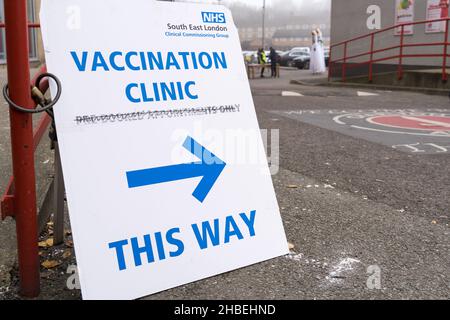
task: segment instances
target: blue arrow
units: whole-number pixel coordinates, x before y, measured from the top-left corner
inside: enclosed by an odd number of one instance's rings
[[[202,204],[226,165],[226,163],[202,146],[192,138],[188,136],[182,146],[202,161],[175,165],[146,169],[134,171],[130,171],[126,173],[129,188],[134,188],[175,181],[199,177],[203,177],[192,195]]]

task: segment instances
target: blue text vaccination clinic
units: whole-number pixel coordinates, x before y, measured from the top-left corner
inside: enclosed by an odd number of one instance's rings
[[[145,71],[194,70],[202,69],[205,70],[216,70],[228,68],[227,60],[224,52],[142,52],[132,51],[128,52],[116,51],[106,53],[99,51],[90,52],[86,51],[78,52],[74,51],[70,51],[71,56],[75,65],[79,72],[131,72]],[[194,100],[199,99],[195,89],[196,85],[196,81],[173,81],[171,82],[156,82],[148,84],[144,83],[130,83],[123,89],[128,100],[133,103],[149,103],[153,102],[183,100],[187,99]]]

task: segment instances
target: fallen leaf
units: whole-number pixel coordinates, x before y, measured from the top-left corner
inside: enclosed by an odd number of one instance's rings
[[[71,240],[67,240],[65,243],[66,246],[69,247],[73,247],[73,241]]]
[[[48,260],[44,261],[41,265],[45,268],[47,269],[51,269],[56,267],[62,264],[62,262],[54,260]]]
[[[62,258],[66,259],[72,255],[71,251],[69,250],[65,250],[62,256]]]
[[[298,185],[287,185],[287,188],[294,189],[298,188]]]
[[[52,247],[54,244],[53,238],[50,238],[45,241],[48,247]]]
[[[46,241],[41,241],[39,242],[38,243],[38,247],[43,248],[49,247],[48,246],[47,244]]]
[[[288,242],[288,246],[289,250],[293,250],[295,247],[293,244]]]

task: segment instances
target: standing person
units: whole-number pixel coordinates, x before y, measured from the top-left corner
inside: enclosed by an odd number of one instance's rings
[[[264,78],[265,64],[267,63],[267,59],[266,54],[265,55],[264,49],[260,48],[258,51],[258,62],[261,66],[261,78]]]
[[[315,30],[313,30],[312,33],[312,46],[310,52],[310,62],[309,69],[313,72],[311,73],[315,74],[316,66],[316,50],[317,34]]]
[[[324,51],[322,33],[320,29],[317,29],[312,31],[312,43],[313,43],[311,51],[310,64],[310,69],[313,74],[320,74],[326,71]]]
[[[271,77],[277,77],[277,67],[278,55],[273,47],[270,47],[270,52],[269,57],[271,61]]]
[[[319,65],[319,73],[323,73],[326,72],[325,53],[323,37],[323,35],[322,31],[318,28],[317,29],[318,41],[319,59],[320,64]]]

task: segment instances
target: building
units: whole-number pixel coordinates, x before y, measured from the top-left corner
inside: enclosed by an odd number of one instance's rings
[[[29,39],[29,53],[31,62],[39,63],[44,60],[44,53],[42,45],[42,40],[41,36],[40,29],[30,28]],[[28,16],[29,22],[33,23],[37,23],[39,20],[39,16],[40,0],[27,0],[28,10]],[[6,63],[5,31],[3,27],[0,31],[0,65],[5,65]],[[0,21],[4,23],[4,0],[0,0]]]
[[[448,17],[448,0],[333,0],[331,12],[331,43],[335,44],[358,36],[372,33],[399,24]],[[373,53],[373,59],[378,60],[394,56],[395,58],[376,62],[373,66],[374,72],[392,71],[397,69],[400,62],[400,42],[410,46],[403,49],[403,54],[415,56],[403,58],[401,62],[404,69],[442,68],[444,48],[442,44],[445,39],[445,23],[436,23],[423,23],[412,26],[405,26],[402,40],[400,28],[394,28],[374,35],[373,51],[381,50],[383,51]],[[369,52],[371,48],[371,36],[347,44],[347,56],[358,55]],[[355,66],[370,59],[370,54],[348,60],[348,64],[355,65],[347,70],[347,75],[368,74],[368,65]],[[344,45],[332,49],[332,60],[344,58]],[[333,69],[333,75],[337,75],[342,70],[338,67]],[[440,45],[418,45],[418,44],[440,43]],[[417,55],[428,55],[428,57],[421,57]],[[382,50],[391,47],[391,50]]]
[[[273,13],[272,10],[267,12],[266,26],[264,32],[266,50],[269,46],[273,46],[279,50],[288,50],[294,47],[307,46],[311,46],[311,30],[319,28],[323,31],[325,45],[328,46],[330,41],[329,11],[322,13],[317,13],[312,16],[308,15],[297,15],[293,13]],[[244,50],[255,50],[261,47],[262,41],[263,31],[260,25],[260,12],[250,8],[246,8],[250,12],[245,12],[241,17],[242,11],[240,7],[235,9],[233,13],[236,17],[239,35],[241,40],[241,45]],[[30,58],[31,63],[38,64],[45,61],[41,33],[39,28],[30,28],[29,38]],[[29,22],[34,23],[39,23],[39,11],[41,0],[27,0],[28,9]],[[5,29],[0,29],[0,66],[6,64]],[[0,22],[4,22],[4,0],[0,0]]]
[[[298,29],[300,28],[290,29],[280,29],[276,31],[272,38],[272,45],[280,50],[288,50],[294,47],[310,47],[312,44],[312,37],[311,33],[314,28],[320,27],[324,34],[323,41],[324,39],[324,45],[328,47],[330,40],[329,33],[329,29],[324,25],[320,26],[313,25],[306,28]]]
[[[320,28],[324,34],[324,42],[327,47],[330,41],[329,33],[331,28],[326,24],[304,24],[296,24],[280,26],[271,26],[265,28],[265,43],[266,47],[273,46],[279,50],[288,50],[294,47],[305,46],[311,46],[311,32],[313,29]],[[242,47],[245,50],[255,50],[261,46],[262,38],[262,27],[253,28],[255,27],[244,27],[238,29]]]

